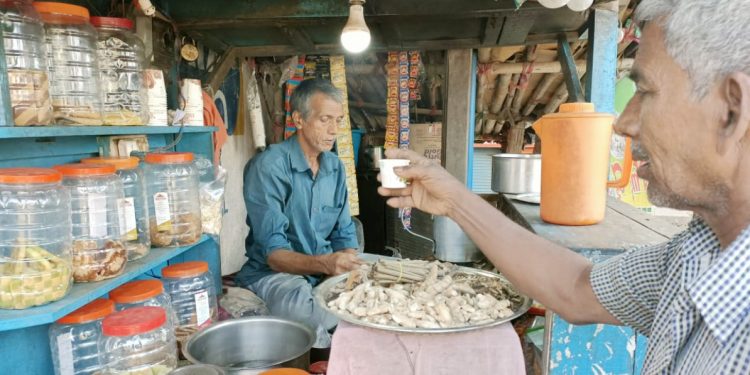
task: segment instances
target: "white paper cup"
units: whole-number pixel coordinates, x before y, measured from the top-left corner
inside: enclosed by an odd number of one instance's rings
[[[406,159],[380,159],[379,163],[381,179],[381,185],[386,188],[403,188],[407,187],[407,180],[396,175],[394,171],[394,167],[398,167],[409,166],[410,160]]]

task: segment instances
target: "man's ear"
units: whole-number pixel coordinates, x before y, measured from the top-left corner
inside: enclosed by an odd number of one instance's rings
[[[750,136],[747,131],[750,129],[750,75],[741,72],[737,72],[728,76],[725,80],[722,94],[726,105],[726,111],[721,118],[722,122],[720,130],[720,143],[717,150],[722,154],[726,153],[730,148],[742,143],[746,137]]]
[[[303,118],[300,112],[298,111],[294,111],[292,114],[292,118],[295,125],[297,129],[301,129],[303,125]]]

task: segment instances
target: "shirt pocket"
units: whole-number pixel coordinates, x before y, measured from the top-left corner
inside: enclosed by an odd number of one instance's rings
[[[343,208],[344,207],[326,206],[322,206],[319,217],[317,221],[318,225],[318,229],[323,236],[326,237],[331,233],[334,227]]]

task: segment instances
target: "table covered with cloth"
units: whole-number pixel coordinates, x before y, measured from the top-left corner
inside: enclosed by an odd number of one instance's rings
[[[433,334],[423,334],[403,333],[367,328],[341,321],[334,334],[328,366],[327,375],[380,375],[384,374],[401,375],[413,374],[418,375],[504,375],[525,375],[525,365],[519,338],[510,323],[503,324],[488,328],[455,333]]]

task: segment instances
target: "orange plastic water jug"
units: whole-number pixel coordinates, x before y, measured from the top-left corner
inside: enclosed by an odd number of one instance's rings
[[[596,113],[592,103],[567,103],[561,105],[558,113],[545,115],[534,124],[533,128],[542,141],[542,173],[540,215],[543,220],[550,223],[564,225],[588,225],[595,224],[603,220],[606,212],[607,187],[617,188],[626,186],[629,182],[632,160],[629,137],[626,141],[623,173],[617,181],[607,181],[614,116],[607,113]]]

